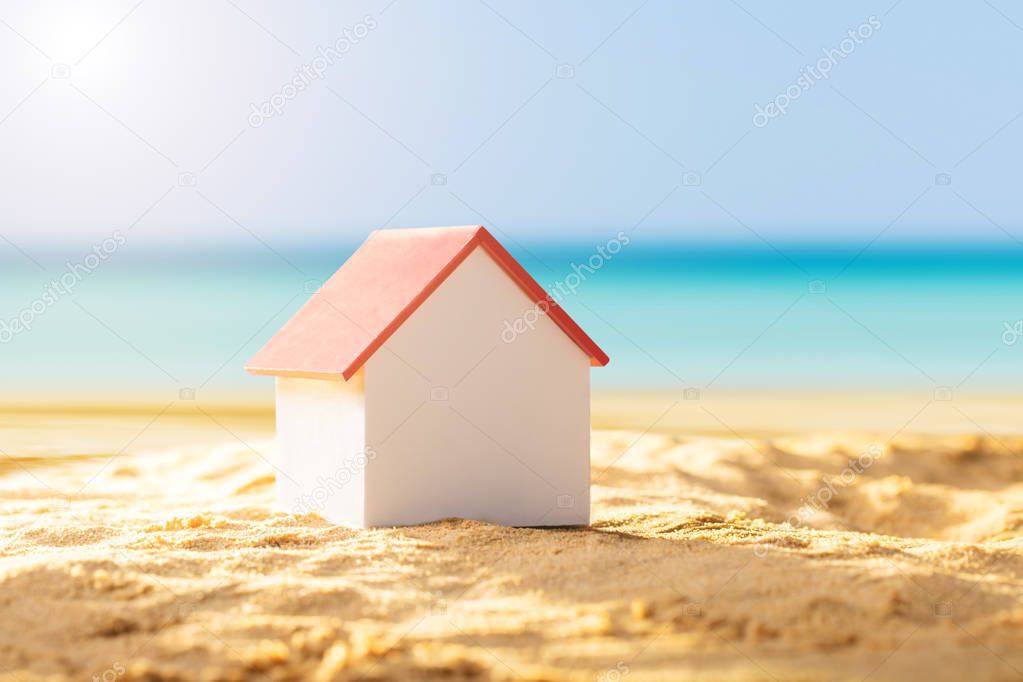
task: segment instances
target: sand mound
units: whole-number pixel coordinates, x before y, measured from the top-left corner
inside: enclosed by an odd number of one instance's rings
[[[1003,680],[1023,678],[1023,484],[1023,441],[974,437],[900,438],[886,445],[856,434],[759,439],[671,436],[611,430],[594,434],[592,529],[511,529],[457,519],[411,528],[358,531],[330,526],[314,515],[296,518],[274,511],[268,440],[136,452],[115,457],[8,457],[0,477],[0,675],[18,679],[317,679],[748,680],[893,679]]]

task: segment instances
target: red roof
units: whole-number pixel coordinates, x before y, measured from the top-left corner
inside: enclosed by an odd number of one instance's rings
[[[351,378],[376,351],[477,246],[482,247],[502,268],[534,303],[544,302],[549,316],[587,355],[594,366],[605,366],[609,358],[483,226],[376,230],[351,257],[267,343],[244,367],[250,374],[345,379]]]

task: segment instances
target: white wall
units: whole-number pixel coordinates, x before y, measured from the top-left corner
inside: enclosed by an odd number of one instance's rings
[[[514,525],[563,525],[589,523],[589,359],[548,317],[540,315],[535,327],[508,343],[501,339],[505,324],[523,317],[533,306],[529,299],[485,252],[477,248],[365,365],[366,439],[377,454],[366,471],[366,524],[373,525],[416,523],[455,515]]]
[[[276,404],[278,451],[277,489],[280,502],[285,510],[294,513],[316,512],[332,522],[359,527],[364,521],[365,422],[363,393],[357,382],[278,377],[276,385]]]

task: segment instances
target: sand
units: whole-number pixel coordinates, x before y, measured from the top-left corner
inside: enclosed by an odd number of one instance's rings
[[[593,525],[585,529],[518,529],[453,519],[411,528],[355,530],[331,526],[315,515],[291,517],[273,507],[272,422],[260,416],[167,413],[155,420],[144,415],[6,414],[0,425],[0,569],[0,679],[228,679],[490,679],[635,681],[669,679],[720,680],[1023,680],[1023,439],[990,435],[916,435],[908,428],[892,438],[860,432],[705,433],[602,429],[593,434]]]

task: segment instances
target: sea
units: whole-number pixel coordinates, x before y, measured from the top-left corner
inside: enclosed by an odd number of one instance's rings
[[[610,364],[591,373],[595,389],[887,391],[918,390],[1012,393],[1023,389],[1023,245],[1006,240],[1003,245],[933,244],[686,243],[678,242],[617,244],[612,254],[605,242],[550,243],[504,240],[510,251],[610,356]],[[0,261],[0,385],[6,402],[22,394],[130,396],[138,390],[243,395],[249,391],[265,394],[269,379],[246,376],[242,365],[352,252],[356,244],[326,243],[285,248],[252,242],[251,246],[166,247],[135,251],[128,245],[75,253],[56,246],[24,256],[8,248]]]

